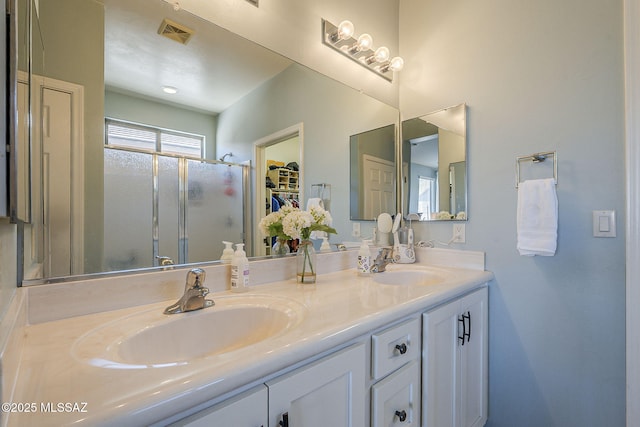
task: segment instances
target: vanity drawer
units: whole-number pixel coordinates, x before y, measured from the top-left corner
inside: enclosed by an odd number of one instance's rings
[[[371,345],[372,349],[371,354],[371,374],[373,379],[378,379],[397,369],[407,363],[418,358],[421,352],[421,323],[419,318],[415,318],[407,321],[378,333],[372,334],[371,341]]]

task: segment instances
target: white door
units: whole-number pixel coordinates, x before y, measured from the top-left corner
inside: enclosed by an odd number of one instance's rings
[[[423,427],[481,427],[487,422],[488,368],[487,336],[488,320],[487,308],[488,294],[487,288],[483,288],[464,297],[430,311],[424,315],[423,324]]]
[[[223,402],[216,406],[202,411],[170,425],[173,427],[202,427],[219,426],[232,427],[236,426],[241,427],[265,427],[268,425],[267,404],[268,398],[267,389],[263,384],[256,388]]]
[[[72,195],[71,140],[72,131],[71,122],[71,93],[44,88],[42,94],[42,155],[43,175],[42,180],[44,205],[43,209],[44,217],[45,277],[54,277],[71,275],[72,231],[72,222],[71,199]]]
[[[488,362],[487,358],[488,334],[488,294],[486,287],[463,298],[461,313],[468,316],[466,325],[468,337],[464,345],[460,347],[460,388],[461,398],[459,415],[462,427],[481,427],[486,423],[487,419],[488,404],[487,400],[488,392]]]
[[[368,155],[363,155],[363,199],[364,207],[363,211],[365,219],[373,219],[377,218],[379,214],[384,212],[393,214],[395,199],[395,166],[393,162],[383,159]]]
[[[269,427],[282,425],[312,427],[360,427],[364,425],[365,415],[365,349],[363,344],[359,344],[297,370],[278,379],[267,383],[269,390]]]
[[[413,361],[371,387],[371,409],[371,427],[419,427],[421,418],[420,383],[420,365],[419,361]]]
[[[458,334],[458,316],[460,312],[460,304],[458,300],[430,311],[424,315],[423,338],[423,389],[422,393],[423,407],[423,427],[459,427],[457,408],[458,355],[459,347],[457,338]]]

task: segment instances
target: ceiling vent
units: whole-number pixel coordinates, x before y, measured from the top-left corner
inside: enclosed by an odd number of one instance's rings
[[[187,44],[190,39],[194,34],[194,30],[170,20],[165,18],[162,22],[158,30],[158,34],[159,34],[182,44]]]

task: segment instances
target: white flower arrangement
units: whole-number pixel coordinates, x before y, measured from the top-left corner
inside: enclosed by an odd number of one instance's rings
[[[277,238],[287,240],[296,239],[309,240],[312,231],[323,231],[327,233],[337,233],[335,229],[331,227],[332,218],[329,212],[320,207],[315,206],[311,207],[309,211],[303,211],[298,208],[286,205],[278,211],[271,213],[260,220],[259,228],[264,236],[277,236]]]

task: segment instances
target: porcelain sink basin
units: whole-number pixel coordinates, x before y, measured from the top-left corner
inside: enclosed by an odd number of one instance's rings
[[[195,360],[215,357],[237,351],[277,336],[293,328],[300,323],[304,315],[304,306],[290,299],[259,295],[243,295],[239,296],[220,296],[214,299],[216,305],[203,309],[185,313],[166,315],[162,313],[164,306],[160,306],[118,319],[91,331],[78,339],[71,350],[75,357],[91,364],[107,368],[162,367],[188,363]]]
[[[380,273],[373,274],[373,280],[378,283],[386,285],[435,285],[443,282],[446,278],[446,274],[441,272],[424,269],[412,269],[408,270],[397,270],[387,271]]]

